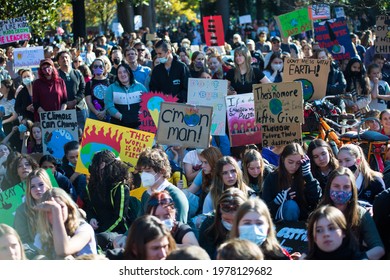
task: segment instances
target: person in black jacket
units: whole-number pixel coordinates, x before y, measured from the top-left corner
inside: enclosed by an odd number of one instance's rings
[[[188,79],[190,76],[190,72],[187,66],[183,63],[178,60],[176,56],[174,58],[171,43],[161,40],[156,43],[155,48],[156,53],[159,60],[160,64],[155,67],[152,72],[150,84],[150,91],[160,92],[174,96],[178,97],[178,102],[183,103],[187,102]]]

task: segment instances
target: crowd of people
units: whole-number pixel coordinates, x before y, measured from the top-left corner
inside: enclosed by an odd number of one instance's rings
[[[136,166],[131,166],[106,149],[95,153],[88,168],[89,176],[75,171],[81,142],[76,140],[64,144],[64,158],[57,159],[43,151],[43,138],[39,112],[76,109],[80,140],[87,118],[135,129],[141,125],[138,118],[142,93],[151,91],[176,96],[179,103],[187,103],[188,78],[228,79],[228,96],[251,92],[254,84],[283,82],[283,64],[287,57],[325,59],[331,61],[326,95],[351,93],[352,99],[346,101],[346,110],[362,117],[375,112],[381,126],[369,128],[390,137],[390,118],[389,55],[375,54],[375,33],[369,30],[364,33],[370,35],[366,45],[362,46],[357,35],[351,33],[356,51],[347,61],[337,61],[313,39],[282,39],[276,35],[270,36],[267,30],[260,29],[244,42],[240,34],[233,34],[231,43],[221,47],[202,47],[194,45],[187,37],[173,43],[167,35],[152,39],[146,34],[126,34],[115,44],[108,44],[106,36],[98,36],[90,41],[71,44],[46,42],[43,59],[37,69],[15,69],[13,54],[16,44],[0,51],[0,183],[3,192],[18,185],[25,189],[25,199],[16,211],[13,225],[0,224],[0,259],[93,259],[101,257],[112,260],[212,259],[222,260],[249,259],[254,260],[347,259],[390,259],[390,195],[386,168],[384,174],[372,169],[362,148],[354,144],[345,145],[335,154],[327,142],[319,139],[312,141],[307,147],[296,143],[275,147],[262,147],[255,138],[253,145],[230,148],[229,136],[211,136],[209,147],[204,149],[174,147],[157,144],[140,152]],[[288,251],[279,241],[276,234],[276,222],[307,222],[307,247],[305,251]],[[175,172],[180,172],[180,180],[172,180]],[[57,188],[47,173],[53,174]]]

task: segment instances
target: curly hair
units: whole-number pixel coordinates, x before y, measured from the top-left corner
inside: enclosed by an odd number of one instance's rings
[[[167,156],[165,152],[158,148],[146,148],[145,150],[140,153],[136,166],[137,170],[142,170],[142,168],[151,168],[157,173],[161,173],[163,177],[167,179],[171,176],[171,168],[168,157]]]

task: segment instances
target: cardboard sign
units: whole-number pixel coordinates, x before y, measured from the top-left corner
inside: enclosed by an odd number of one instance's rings
[[[226,119],[226,108],[225,97],[227,96],[227,92],[228,84],[227,80],[205,79],[201,79],[189,78],[188,87],[188,94],[187,103],[189,104],[196,105],[213,106],[213,110],[211,130],[211,135],[225,135]]]
[[[283,81],[288,82],[299,81],[302,83],[303,95],[305,101],[320,99],[324,97],[326,93],[327,82],[328,76],[330,69],[331,60],[305,59],[299,59],[287,58],[284,63],[283,77]]]
[[[254,100],[253,93],[248,93],[246,94],[232,95],[226,97],[227,115],[230,139],[232,147],[236,146],[240,146],[250,144],[257,144],[261,143],[261,125],[256,123],[256,119],[254,105]]]
[[[377,16],[376,21],[376,34],[375,49],[375,53],[382,54],[389,54],[390,52],[390,16],[382,15],[381,16]]]
[[[134,29],[136,30],[140,30],[138,29],[142,28],[142,15],[135,15],[134,18]]]
[[[158,125],[158,120],[160,111],[160,107],[162,102],[177,102],[178,98],[170,95],[165,95],[159,92],[148,92],[141,95],[140,111],[139,118],[140,123],[139,129],[143,131],[150,132],[156,134]]]
[[[286,38],[290,36],[296,35],[301,33],[312,29],[311,21],[309,17],[309,13],[307,8],[303,8],[298,10],[297,10],[278,16],[274,17],[278,25],[282,38]]]
[[[345,18],[339,18],[318,22],[314,22],[315,36],[316,40],[321,48],[327,48],[332,55],[335,60],[343,60],[355,56],[355,52],[352,43],[347,25],[347,22]]]
[[[154,134],[147,132],[137,130],[87,118],[82,139],[80,151],[75,171],[85,174],[89,174],[88,169],[89,166],[95,153],[102,150],[110,150],[124,162],[130,163],[134,166],[137,164],[138,157],[142,150],[148,147],[152,147],[154,138]],[[130,168],[131,171],[135,169]]]
[[[307,229],[305,222],[301,221],[294,222],[290,221],[283,221],[275,223],[276,229],[276,236],[281,246],[289,252],[290,254],[296,252],[307,253],[308,249]]]
[[[21,183],[0,193],[0,223],[4,223],[10,226],[13,226],[15,212],[18,207],[23,203],[23,199],[25,195],[25,191],[26,187],[24,183]]]
[[[247,24],[251,24],[252,22],[251,16],[249,13],[248,15],[244,15],[239,17],[239,23],[240,25]]]
[[[14,51],[14,65],[16,68],[29,67],[38,67],[40,63],[41,60],[44,59],[44,51],[42,46],[37,46],[39,47],[19,48],[15,48]]]
[[[5,44],[20,41],[26,41],[30,39],[31,38],[30,29],[28,25],[27,20],[25,16],[21,16],[23,17],[14,18],[6,20],[0,20],[0,44]]]
[[[160,144],[197,148],[205,148],[209,147],[210,137],[210,132],[212,120],[213,107],[209,106],[195,106],[187,104],[165,102],[161,104],[161,110],[159,118],[159,127],[157,133],[157,142]]]
[[[78,141],[78,126],[77,119],[76,110],[62,110],[60,111],[52,111],[44,112],[40,113],[40,117],[42,130],[43,146],[43,154],[49,154],[58,159],[62,159],[64,155],[64,145],[69,142],[74,140]]]
[[[318,4],[316,5],[312,5],[308,6],[310,19],[313,20],[325,19],[329,19],[331,16],[330,10],[330,6],[326,4]]]
[[[213,16],[209,16],[203,17],[204,34],[207,47],[208,46],[223,46],[225,42],[223,24],[221,15],[217,15]]]

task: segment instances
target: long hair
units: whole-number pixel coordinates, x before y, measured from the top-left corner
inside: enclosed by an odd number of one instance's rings
[[[329,144],[325,141],[321,139],[315,139],[310,143],[308,147],[307,154],[310,159],[311,163],[311,170],[313,174],[314,177],[317,178],[317,176],[321,175],[321,171],[319,167],[314,163],[313,153],[314,149],[321,147],[325,147],[329,155],[329,160],[328,167],[332,170],[336,169],[339,165],[338,161],[331,148]]]
[[[284,162],[287,156],[294,155],[299,155],[304,156],[305,154],[304,150],[303,150],[302,146],[296,143],[291,143],[287,145],[286,145],[280,155],[279,161],[279,165],[277,169],[278,173],[278,182],[279,190],[277,191],[281,191],[290,187],[293,182],[296,183],[296,186],[303,186],[304,184],[303,178],[302,175],[301,168],[299,168],[293,176],[289,174],[285,166]]]
[[[202,172],[202,185],[201,187],[203,192],[208,193],[210,187],[212,183],[213,176],[217,161],[224,156],[222,154],[219,148],[217,148],[212,146],[208,148],[207,148],[200,153],[200,157],[201,155],[208,163],[211,169],[211,173],[209,174],[204,174],[203,170]]]
[[[221,216],[221,205],[228,205],[231,211],[236,211],[239,207],[241,205],[248,199],[246,193],[236,188],[229,188],[223,192],[217,202],[217,205],[215,209],[215,215],[214,220],[210,227],[205,230],[205,234],[212,236],[215,243],[220,243],[224,241],[229,233],[225,228],[222,223]]]
[[[16,154],[14,158],[13,158],[9,168],[7,168],[9,179],[11,186],[13,186],[19,183],[21,183],[21,179],[18,174],[17,170],[19,165],[23,159],[26,159],[29,164],[30,164],[33,171],[39,167],[38,163],[37,163],[33,157],[27,154],[22,154],[18,153],[20,154]]]
[[[264,167],[265,165],[263,159],[259,151],[253,149],[249,149],[244,155],[242,161],[243,179],[245,183],[249,186],[250,186],[251,181],[254,181],[250,178],[257,179],[257,183],[259,191],[259,193],[262,192],[262,186],[264,177]],[[248,170],[250,163],[256,161],[260,162],[260,173],[257,178],[253,178],[249,173]]]
[[[250,52],[247,48],[246,46],[239,46],[241,47],[237,47],[234,51],[234,65],[235,63],[234,78],[235,82],[241,82],[241,75],[239,66],[237,64],[235,59],[238,54],[243,55],[245,59],[245,65],[246,69],[245,80],[247,83],[251,83],[253,79],[253,69],[251,66],[251,62],[252,58]]]
[[[223,181],[223,177],[222,172],[225,165],[229,164],[233,166],[236,172],[237,176],[237,181],[234,187],[235,187],[246,193],[248,192],[249,188],[244,182],[241,169],[236,161],[233,157],[229,156],[224,156],[217,161],[215,169],[213,176],[213,181],[210,190],[211,197],[213,202],[214,209],[218,208],[217,207],[217,202],[222,193],[225,189],[225,185]]]
[[[176,249],[176,244],[171,234],[168,229],[158,218],[151,215],[145,215],[136,219],[132,224],[130,228],[123,255],[124,259],[131,260],[147,260],[147,255],[146,244],[151,241],[162,238],[163,237],[167,237],[168,241],[169,241],[168,250],[170,252]]]
[[[14,99],[15,99],[15,90],[16,92],[15,86],[13,80],[9,79],[3,79],[5,80],[1,80],[1,86],[3,86],[10,90],[9,91],[7,97],[7,101]],[[0,99],[3,98],[2,96]]]
[[[52,188],[45,192],[40,202],[50,201],[52,198],[61,200],[66,206],[68,211],[68,216],[64,222],[65,229],[68,236],[73,236],[80,225],[81,222],[85,221],[86,216],[84,211],[80,209],[70,196],[61,188]],[[39,211],[38,220],[38,224],[37,231],[39,232],[43,250],[45,255],[49,257],[56,257],[52,255],[55,251],[54,247],[53,232],[52,226],[49,221],[46,211]]]
[[[278,241],[276,237],[276,232],[274,224],[272,220],[271,215],[267,206],[263,200],[259,198],[250,198],[238,208],[238,209],[233,222],[233,225],[230,237],[233,238],[239,238],[239,223],[246,213],[250,212],[254,212],[264,217],[267,221],[269,228],[266,239],[260,247],[265,256],[265,258],[274,256],[278,256],[282,257],[284,256],[282,248]]]
[[[339,152],[344,151],[345,151],[357,159],[360,159],[361,162],[359,166],[359,169],[362,174],[364,178],[364,184],[363,189],[366,189],[370,184],[373,181],[377,178],[383,178],[383,174],[372,169],[371,168],[367,160],[361,147],[357,145],[351,144],[346,144],[339,149]]]
[[[17,231],[12,227],[2,223],[0,223],[0,238],[8,235],[12,235],[12,236],[16,237],[20,251],[21,260],[27,260],[27,256],[26,258],[24,247],[20,237]]]
[[[110,199],[110,191],[119,183],[124,182],[128,180],[130,175],[129,166],[116,157],[116,156],[112,151],[106,150],[102,150],[94,155],[88,169],[90,173],[90,177],[88,185],[88,192],[90,197],[98,197],[101,201],[106,202]]]
[[[351,231],[356,232],[360,224],[360,220],[359,211],[357,189],[355,179],[355,177],[350,169],[341,166],[331,172],[329,176],[327,184],[324,191],[323,196],[318,206],[326,205],[330,205],[335,206],[334,203],[330,197],[330,188],[334,179],[339,176],[347,176],[350,182],[352,191],[352,195],[351,199],[347,202],[347,206],[344,212],[347,222],[348,227]]]
[[[358,58],[353,58],[351,59],[350,59],[346,67],[346,69],[344,74],[347,84],[346,88],[346,92],[350,92],[354,86],[357,92],[357,93],[361,95],[365,95],[365,96],[370,94],[370,85],[368,77],[366,77],[366,70],[364,65],[362,61]],[[358,77],[356,77],[352,74],[351,67],[357,61],[360,65],[360,72]]]
[[[168,207],[169,212],[172,217],[175,218],[175,216],[176,212],[174,203],[172,198],[168,191],[163,190],[165,191],[157,192],[153,192],[148,199],[146,205],[146,209],[145,213],[155,216],[157,208],[161,205],[164,207]]]
[[[118,67],[117,70],[118,73],[119,71],[119,70],[122,66],[125,69],[129,76],[130,86],[134,84],[135,82],[134,74],[133,73],[130,67],[127,63],[122,62]],[[116,82],[122,87],[124,87],[124,85],[120,82],[119,77],[119,75],[117,75],[115,79]]]
[[[268,63],[265,67],[264,70],[268,70],[271,73],[273,73],[273,71],[271,67],[272,61],[277,58],[282,60],[284,65],[284,58],[285,56],[280,52],[274,52],[271,56]]]

